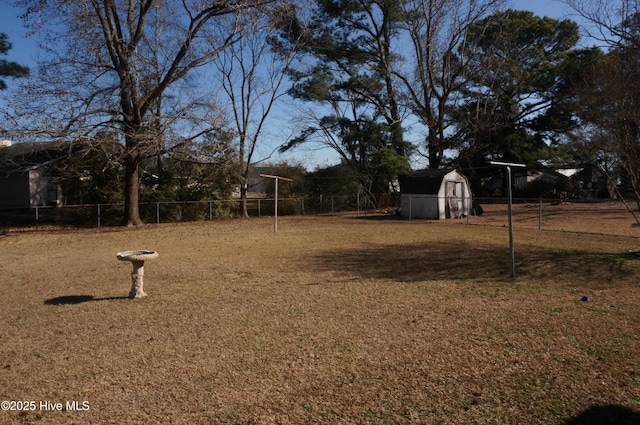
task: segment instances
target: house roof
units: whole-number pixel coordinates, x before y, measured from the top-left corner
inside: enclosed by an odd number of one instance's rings
[[[437,194],[446,175],[457,170],[451,169],[427,169],[414,172],[400,179],[401,192],[405,193],[422,194]]]
[[[74,147],[69,144],[45,143],[19,143],[6,146],[0,148],[0,172],[6,173],[23,172],[30,171],[45,166],[49,165],[71,155],[81,152],[83,149],[79,146]]]

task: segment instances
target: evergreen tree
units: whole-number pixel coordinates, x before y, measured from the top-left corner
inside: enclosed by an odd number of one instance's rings
[[[15,62],[10,62],[5,59],[0,59],[0,77],[13,77],[17,78],[29,76],[29,68],[21,65]],[[0,33],[0,55],[7,55],[12,46],[8,40],[8,36],[4,33]],[[0,90],[5,90],[7,86],[4,80],[0,79]]]
[[[561,114],[556,105],[568,95],[567,86],[572,70],[569,65],[580,56],[575,49],[579,36],[578,25],[570,20],[558,20],[546,17],[538,17],[528,11],[509,10],[495,13],[486,19],[479,20],[470,30],[469,38],[476,40],[474,62],[467,67],[469,84],[459,93],[465,100],[464,106],[457,111],[457,119],[465,137],[460,138],[458,164],[480,169],[491,160],[526,163],[529,168],[535,168],[543,161],[553,159],[555,140],[553,135],[566,130],[570,124],[570,117]],[[461,55],[472,56],[461,50]]]
[[[408,157],[412,151],[412,146],[404,140],[402,121],[403,117],[393,69],[400,58],[393,52],[403,14],[401,3],[395,0],[318,0],[311,19],[297,18],[286,25],[282,40],[288,41],[280,47],[285,48],[294,44],[303,53],[299,65],[291,70],[294,84],[289,93],[298,99],[315,103],[326,108],[324,116],[315,115],[312,123],[296,138],[283,147],[285,151],[306,141],[319,140],[336,150],[344,160],[359,176],[365,190],[377,191],[383,186],[374,176],[390,173],[386,178],[408,171]]]

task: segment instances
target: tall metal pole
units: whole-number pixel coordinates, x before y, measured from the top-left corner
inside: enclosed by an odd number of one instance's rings
[[[279,179],[277,176],[275,179],[275,203],[274,228],[274,232],[277,233],[278,227],[278,183]]]
[[[510,253],[510,258],[511,266],[510,275],[513,279],[515,276],[515,255],[513,235],[512,203],[512,190],[511,167],[520,167],[524,168],[527,165],[516,163],[508,163],[491,161],[490,164],[494,165],[505,166],[507,173],[507,188],[508,210],[509,235]]]
[[[507,178],[508,212],[509,234],[510,254],[511,268],[510,275],[512,278],[515,277],[515,254],[514,245],[513,230],[512,207],[512,190],[511,167],[506,165]]]
[[[261,177],[267,178],[271,178],[275,179],[275,205],[274,210],[275,208],[274,217],[274,232],[277,232],[278,228],[277,220],[278,216],[278,182],[279,180],[283,180],[292,182],[293,180],[288,178],[279,176],[263,174],[260,174]]]

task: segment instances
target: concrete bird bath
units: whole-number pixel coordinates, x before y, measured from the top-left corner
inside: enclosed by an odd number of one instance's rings
[[[131,274],[132,282],[132,286],[129,295],[130,300],[143,297],[147,295],[143,289],[144,261],[155,259],[158,255],[157,251],[143,250],[136,251],[127,251],[121,252],[116,255],[117,259],[121,261],[127,261],[131,262],[133,266],[133,270]]]

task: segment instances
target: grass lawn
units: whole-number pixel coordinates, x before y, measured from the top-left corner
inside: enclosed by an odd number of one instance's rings
[[[410,221],[332,216],[328,217],[281,217],[275,234],[271,218],[148,226],[138,229],[105,229],[8,233],[0,238],[0,341],[0,400],[14,400],[11,407],[24,409],[0,412],[0,423],[71,424],[102,423],[243,424],[631,424],[640,422],[640,259],[628,253],[639,249],[638,228],[628,227],[627,236],[516,229],[516,279],[509,278],[508,228],[468,225],[462,221]],[[116,252],[135,249],[157,250],[161,256],[145,265],[145,299],[128,300],[131,264],[116,260]],[[85,411],[66,410],[68,401]]]

